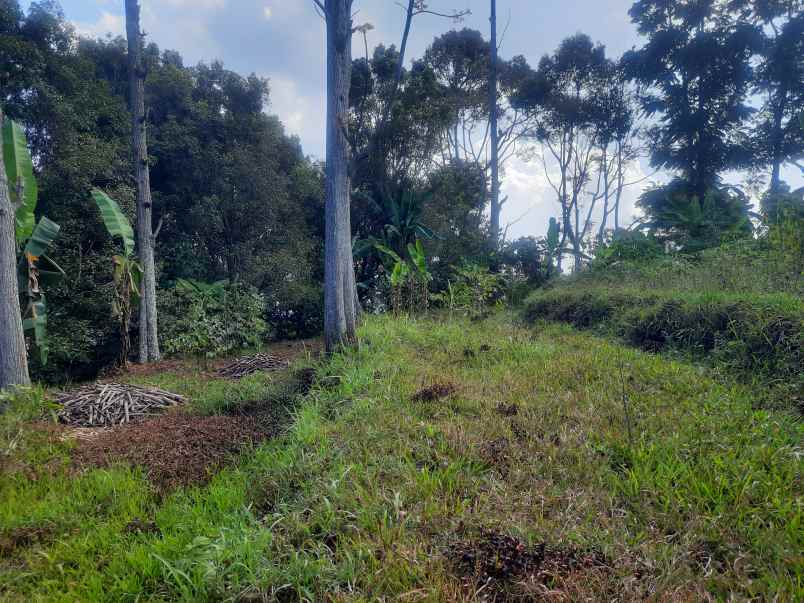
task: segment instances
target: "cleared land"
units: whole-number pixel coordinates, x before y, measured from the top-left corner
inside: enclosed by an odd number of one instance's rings
[[[2,420],[2,474],[0,482],[0,592],[8,600],[334,600],[690,600],[745,598],[795,600],[804,594],[801,468],[802,426],[793,413],[755,408],[764,392],[723,378],[712,379],[705,368],[649,354],[560,325],[523,325],[506,312],[480,322],[372,318],[363,326],[360,349],[317,362],[317,377],[304,370],[313,360],[298,357],[289,369],[230,381],[186,369],[137,375],[132,380],[188,396],[187,414],[241,418],[249,424],[269,410],[280,434],[241,451],[193,486],[158,487],[147,479],[148,468],[119,464],[95,469],[75,462],[80,445],[53,427],[35,427],[26,420],[42,411],[38,403],[18,400]]]

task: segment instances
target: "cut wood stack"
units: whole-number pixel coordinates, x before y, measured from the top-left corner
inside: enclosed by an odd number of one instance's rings
[[[261,371],[273,371],[285,369],[289,366],[289,362],[272,355],[260,353],[256,355],[238,359],[218,370],[219,376],[231,379],[239,379],[248,375]]]
[[[154,388],[148,388],[125,384],[107,383],[97,383],[59,394],[56,401],[63,406],[58,413],[59,421],[70,425],[85,427],[100,427],[116,425],[140,420],[159,413],[186,400],[182,396]]]

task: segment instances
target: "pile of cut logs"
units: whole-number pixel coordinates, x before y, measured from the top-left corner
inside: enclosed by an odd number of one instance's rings
[[[261,371],[272,371],[285,369],[289,366],[289,362],[272,355],[259,353],[253,356],[244,357],[236,360],[218,370],[219,376],[231,379],[239,379],[248,375]]]
[[[97,427],[117,425],[140,420],[159,413],[170,407],[185,402],[183,396],[157,389],[125,384],[107,383],[97,383],[62,393],[55,400],[63,406],[58,412],[59,420],[63,423],[75,426],[88,427]]]

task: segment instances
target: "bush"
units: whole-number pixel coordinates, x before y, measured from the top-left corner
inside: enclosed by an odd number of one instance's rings
[[[618,231],[610,244],[597,249],[595,261],[592,267],[609,266],[619,261],[642,262],[651,260],[661,257],[664,252],[662,245],[654,238],[639,231]]]
[[[237,350],[258,347],[264,342],[268,332],[267,324],[264,319],[266,303],[264,297],[254,289],[238,283],[231,284],[224,282],[209,284],[196,281],[180,280],[174,289],[159,291],[159,308],[160,332],[165,353],[176,355],[186,355],[213,358],[229,354]]]
[[[323,329],[323,292],[319,284],[309,284],[301,283],[292,288],[288,287],[280,295],[272,294],[268,296],[266,317],[273,335],[281,339],[287,339],[309,337],[319,334]]]
[[[467,264],[459,268],[454,268],[452,277],[448,282],[447,290],[432,295],[433,300],[444,307],[454,310],[472,311],[479,314],[487,307],[496,303],[504,298],[505,292],[505,284],[501,275],[492,273],[487,267],[476,264]]]

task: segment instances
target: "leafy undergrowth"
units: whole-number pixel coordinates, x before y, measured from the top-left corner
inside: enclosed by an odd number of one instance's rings
[[[503,314],[481,322],[370,318],[361,330],[361,348],[331,357],[295,410],[288,432],[251,449],[205,484],[159,494],[140,469],[120,465],[76,472],[70,461],[73,447],[23,423],[34,414],[21,400],[3,419],[3,470],[0,486],[0,595],[11,600],[269,600],[292,601],[451,600],[697,600],[736,598],[795,600],[804,594],[800,442],[804,428],[786,413],[754,409],[757,393],[743,386],[715,382],[693,366],[650,355],[558,325],[527,329]],[[201,414],[220,414],[269,395],[287,402],[294,397],[290,377],[259,375],[234,383],[180,373],[136,378],[190,396]],[[416,394],[440,384],[450,386],[424,403],[412,401]]]

